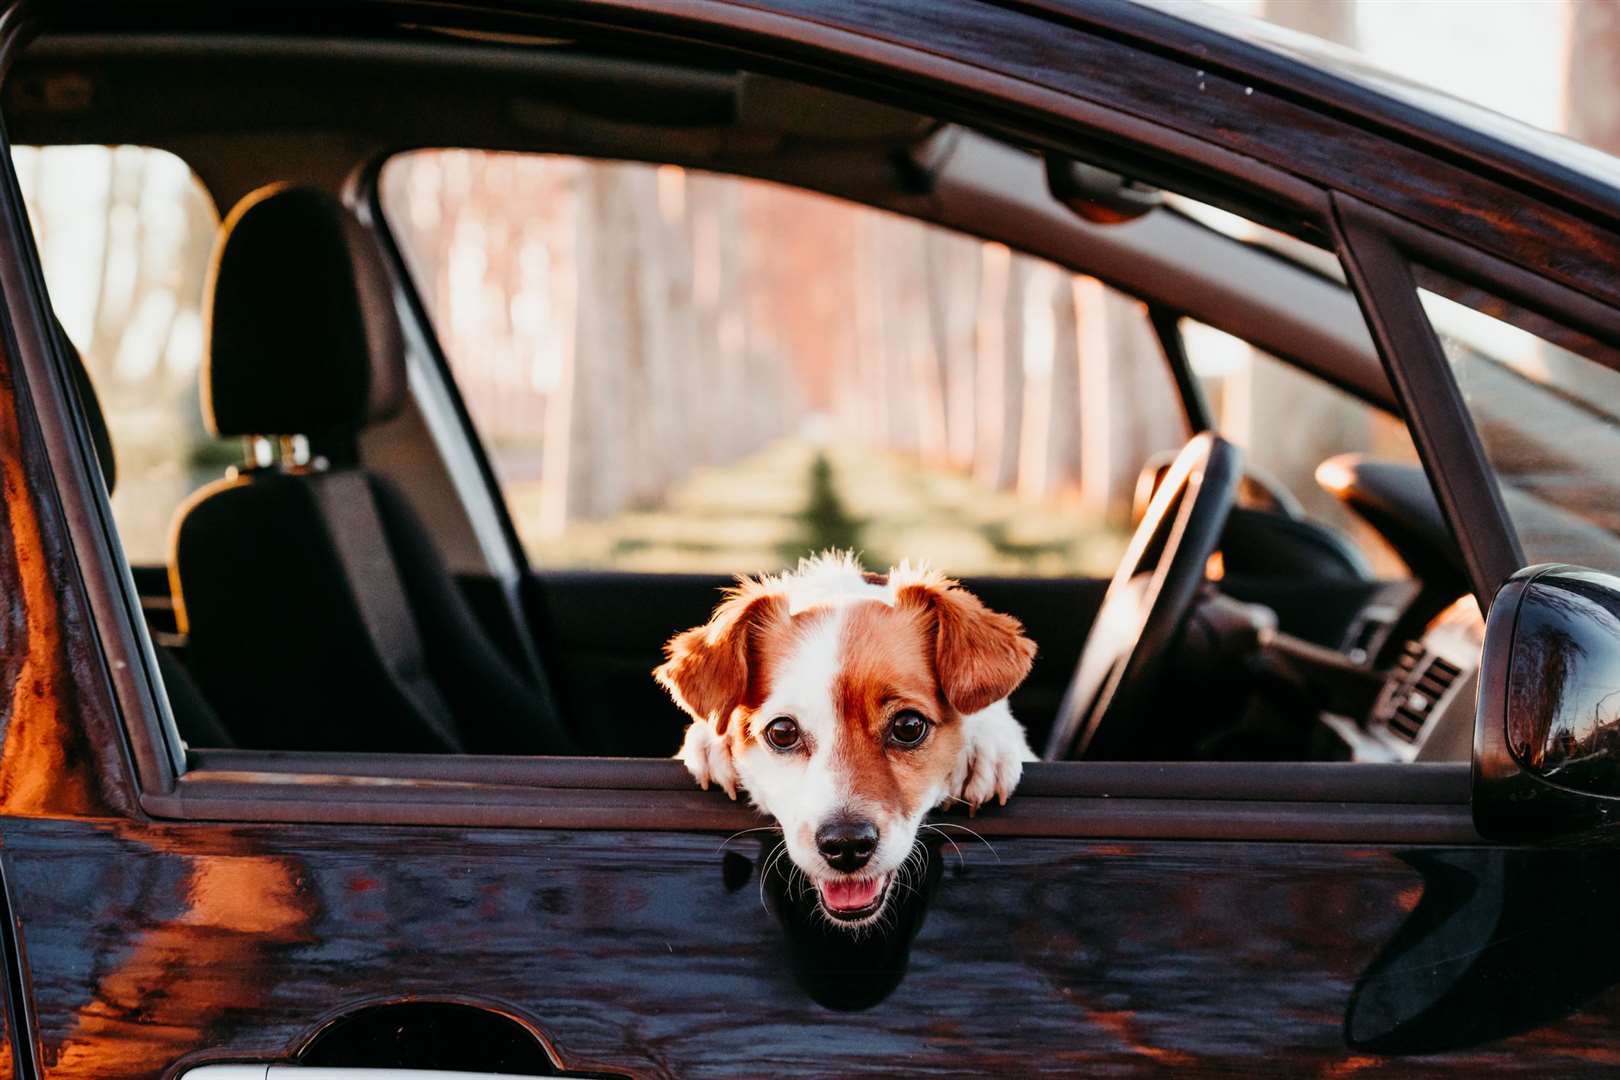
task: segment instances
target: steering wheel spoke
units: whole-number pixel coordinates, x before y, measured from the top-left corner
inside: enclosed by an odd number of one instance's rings
[[[1153,690],[1154,679],[1205,581],[1206,568],[1219,543],[1242,476],[1241,449],[1212,432],[1202,432],[1189,441],[1170,466],[1133,535],[1083,647],[1075,672],[1061,704],[1044,756],[1051,760],[1091,758],[1127,759],[1139,756],[1154,737],[1141,713]]]

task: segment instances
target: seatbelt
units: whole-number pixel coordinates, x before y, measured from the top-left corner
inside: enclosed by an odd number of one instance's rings
[[[465,751],[450,709],[430,675],[419,630],[393,559],[366,474],[357,468],[310,476],[310,485],[320,507],[370,642],[397,686],[435,735],[459,752]]]

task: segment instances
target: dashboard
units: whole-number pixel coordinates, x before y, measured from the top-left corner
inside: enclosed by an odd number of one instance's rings
[[[1401,644],[1369,714],[1357,718],[1324,713],[1321,720],[1348,746],[1352,760],[1381,762],[1466,761],[1471,757],[1478,669],[1484,637],[1484,621],[1473,595],[1455,600],[1425,625],[1420,636]],[[1400,607],[1385,601],[1396,598],[1382,594],[1353,622],[1344,644],[1345,655],[1359,664],[1387,649],[1389,632],[1399,624]]]

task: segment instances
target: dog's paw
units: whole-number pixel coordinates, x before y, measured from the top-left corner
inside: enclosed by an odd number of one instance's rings
[[[946,805],[959,800],[973,811],[994,797],[1004,806],[1020,781],[1024,761],[1035,760],[1023,728],[1016,720],[1005,702],[999,702],[982,711],[963,718],[964,744],[951,779]]]
[[[702,789],[707,790],[712,783],[719,786],[731,799],[736,800],[738,779],[727,740],[716,735],[712,727],[706,722],[698,721],[688,725],[682,747],[677,756],[682,761]]]

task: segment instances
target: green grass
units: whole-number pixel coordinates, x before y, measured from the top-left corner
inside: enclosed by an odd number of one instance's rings
[[[1128,537],[1060,502],[1052,505],[985,488],[957,471],[926,466],[899,455],[840,446],[819,446],[800,439],[784,439],[727,466],[701,469],[673,488],[660,507],[625,512],[605,521],[572,523],[561,537],[537,540],[525,524],[540,498],[532,485],[510,485],[507,495],[536,566],[656,571],[761,572],[793,565],[800,556],[828,548],[853,548],[869,568],[884,569],[901,559],[924,560],[952,574],[1103,575],[1111,573]]]

